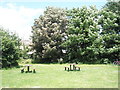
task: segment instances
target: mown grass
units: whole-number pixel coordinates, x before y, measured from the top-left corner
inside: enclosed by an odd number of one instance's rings
[[[64,71],[64,66],[69,66],[66,64],[61,64],[63,65],[57,64],[32,64],[32,67],[30,68],[36,68],[37,73],[20,73],[20,68],[4,69],[2,71],[2,87],[15,88],[118,88],[118,66],[110,65],[76,65],[81,67],[81,71],[73,71],[67,72],[69,71]]]

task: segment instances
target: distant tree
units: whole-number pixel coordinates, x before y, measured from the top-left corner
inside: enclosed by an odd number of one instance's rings
[[[21,46],[22,47],[21,56],[23,59],[28,59],[29,57],[28,52],[30,51],[29,46],[28,46],[23,43]]]
[[[38,57],[39,61],[41,58],[41,62],[57,62],[57,58],[58,60],[62,55],[62,47],[60,46],[63,41],[66,34],[65,31],[67,27],[67,22],[66,11],[63,9],[51,7],[47,7],[45,11],[44,10],[44,15],[41,15],[37,20],[36,18],[34,24],[32,28],[33,29],[32,31],[32,35],[33,49],[37,51],[36,52],[35,54],[37,59]]]
[[[2,67],[7,67],[14,66],[18,65],[17,60],[19,59],[20,51],[20,47],[19,49],[20,45],[20,40],[14,33],[10,33],[4,29],[2,28],[0,28],[0,35],[1,41],[0,40],[1,44],[2,59]]]

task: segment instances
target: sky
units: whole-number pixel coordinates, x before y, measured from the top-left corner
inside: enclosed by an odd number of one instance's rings
[[[98,9],[102,8],[106,3],[108,1],[104,0],[22,0],[24,1],[20,0],[0,0],[0,27],[4,27],[3,28],[15,33],[22,39],[25,40],[29,40],[31,35],[32,35],[31,31],[32,31],[31,25],[32,27],[34,23],[34,19],[40,18],[38,17],[41,15],[43,15],[43,13],[46,8],[46,7],[50,6],[62,8],[66,8],[70,9],[74,7],[75,8],[85,6],[95,5]]]

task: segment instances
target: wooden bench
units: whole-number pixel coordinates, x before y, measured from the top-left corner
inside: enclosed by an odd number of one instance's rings
[[[33,73],[36,73],[35,67],[33,70]]]
[[[75,66],[76,70],[80,71],[80,67],[76,66],[76,68]]]
[[[26,68],[22,68],[21,71],[21,73],[24,73],[24,69]]]
[[[29,67],[27,66],[26,66],[21,69],[21,73],[25,73],[23,72],[28,73],[33,73],[31,72],[36,73],[35,67],[33,70],[29,70]],[[25,68],[27,67],[27,71],[25,71]]]
[[[70,68],[69,67],[65,67],[65,71],[68,70],[69,72]]]

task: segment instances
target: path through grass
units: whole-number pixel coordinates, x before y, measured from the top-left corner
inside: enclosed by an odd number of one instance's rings
[[[4,68],[2,71],[2,87],[17,88],[53,88],[118,88],[118,67],[113,65],[76,65],[81,67],[81,71],[69,71],[71,72],[64,71],[64,66],[68,66],[65,64],[60,65],[58,64],[33,64],[32,68],[36,68],[37,73],[20,73],[20,68],[14,68],[5,70]]]

